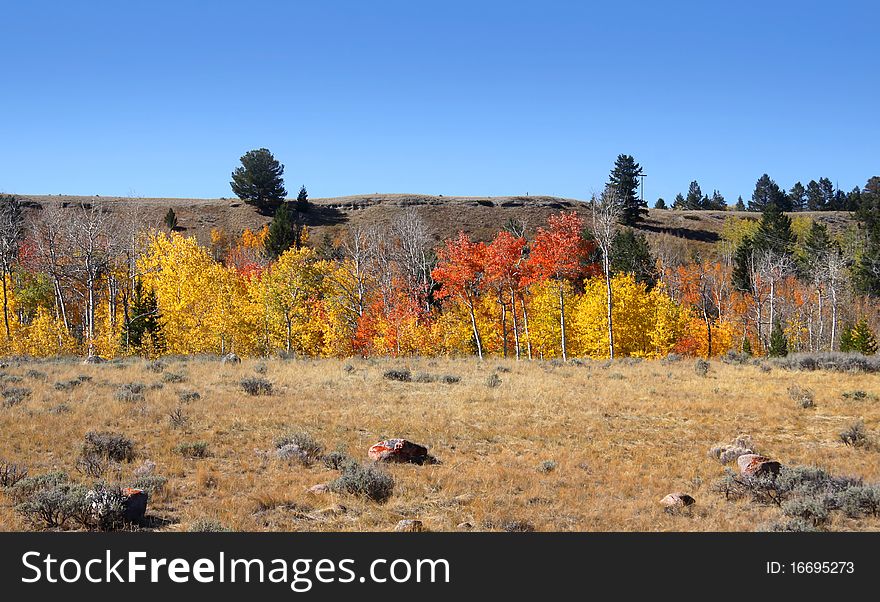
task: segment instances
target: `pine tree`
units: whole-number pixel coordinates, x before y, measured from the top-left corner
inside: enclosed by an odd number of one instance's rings
[[[732,284],[737,291],[744,292],[749,292],[752,288],[752,266],[754,251],[753,243],[750,237],[746,236],[742,240],[740,244],[735,251],[733,258]]]
[[[880,296],[880,193],[876,193],[867,186],[861,196],[861,205],[856,214],[860,228],[864,233],[865,245],[853,268],[853,283],[858,292],[873,296]]]
[[[629,226],[633,226],[643,219],[643,216],[647,214],[647,204],[639,198],[638,190],[641,167],[632,156],[620,154],[617,158],[614,168],[611,172],[608,184],[614,191],[617,199],[621,206],[621,212],[620,223]]]
[[[176,215],[172,208],[169,209],[164,218],[164,222],[167,228],[171,231],[177,230],[178,223]]]
[[[712,198],[707,198],[705,202],[705,208],[711,210],[722,211],[727,209],[727,204],[722,194],[717,190],[713,190]]]
[[[741,352],[747,355],[752,356],[752,351],[750,341],[748,336],[744,336],[741,348]]]
[[[742,198],[742,196],[739,196],[736,204],[735,205],[735,210],[738,211],[745,211],[747,210],[744,202]]]
[[[233,192],[241,199],[248,203],[254,204],[262,208],[269,208],[282,203],[287,193],[283,185],[284,166],[276,160],[268,149],[263,148],[249,151],[239,159],[243,165],[233,170],[231,185]]]
[[[296,199],[296,211],[300,213],[304,213],[308,211],[310,206],[309,203],[307,190],[303,184],[300,190]]]
[[[673,204],[673,209],[686,209],[686,202],[684,196],[680,193],[678,193],[675,198]]]
[[[611,268],[613,273],[620,274],[630,273],[634,275],[637,282],[647,284],[649,289],[656,285],[657,279],[656,261],[652,255],[645,236],[634,232],[631,228],[624,228],[617,232],[612,243],[611,252]]]
[[[877,352],[878,346],[876,339],[868,324],[867,320],[863,318],[857,322],[855,326],[850,331],[852,351],[859,352],[866,355],[872,355]]]
[[[817,221],[813,221],[805,239],[803,248],[798,258],[798,262],[800,269],[802,275],[807,277],[815,273],[817,269],[824,263],[827,255],[835,246],[828,233],[827,226]]]
[[[755,251],[759,253],[773,252],[778,255],[789,255],[796,240],[791,228],[791,219],[783,213],[775,203],[771,203],[765,206],[758,228],[752,240]]]
[[[854,325],[850,322],[845,322],[841,330],[839,350],[846,353],[855,351],[853,339],[853,335]]]
[[[134,286],[131,305],[125,322],[122,327],[121,342],[124,349],[137,351],[150,341],[154,349],[161,350],[164,345],[161,329],[157,298],[155,292],[151,289],[145,290],[139,279]]]
[[[775,320],[770,337],[770,345],[768,351],[768,355],[771,357],[785,357],[788,353],[788,343],[783,330],[779,321]]]
[[[659,209],[663,210],[667,209],[667,206],[664,199],[659,197],[654,206],[655,209]]]
[[[807,206],[807,192],[803,185],[798,181],[793,185],[788,194],[792,211],[804,211]]]
[[[703,200],[703,194],[697,181],[692,181],[689,186],[688,194],[685,199],[685,209],[694,210],[704,209]]]
[[[787,196],[774,181],[770,178],[768,174],[763,174],[758,180],[748,207],[748,211],[763,211],[769,204],[774,204],[783,211],[790,210],[789,202]]]
[[[285,251],[292,247],[298,247],[301,228],[291,213],[289,209],[288,203],[283,203],[276,211],[270,224],[268,233],[264,245],[265,250],[270,259],[276,259]]]
[[[806,187],[806,199],[807,209],[811,211],[821,211],[830,210],[834,201],[834,187],[829,178],[820,178],[819,181],[811,180]]]

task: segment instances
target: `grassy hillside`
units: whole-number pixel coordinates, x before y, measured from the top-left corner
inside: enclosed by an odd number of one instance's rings
[[[530,233],[545,223],[550,214],[563,210],[574,210],[589,216],[587,203],[579,200],[540,196],[524,197],[447,197],[412,194],[375,194],[313,199],[311,209],[304,218],[311,231],[311,241],[316,244],[328,232],[333,238],[352,224],[389,224],[397,214],[411,206],[427,222],[431,234],[438,242],[462,230],[478,240],[488,240],[511,219],[523,221]],[[257,229],[272,219],[252,206],[234,199],[131,198],[17,195],[28,203],[35,212],[47,201],[102,203],[112,211],[140,210],[147,222],[160,225],[168,209],[173,208],[182,232],[195,235],[201,243],[208,243],[211,228],[222,228],[234,235],[246,228]],[[712,211],[679,211],[650,209],[647,220],[638,228],[657,244],[661,236],[666,235],[689,250],[710,251],[718,241],[725,218],[732,215],[755,218],[755,213]],[[833,231],[842,229],[852,222],[852,216],[844,212],[799,213],[828,223]]]

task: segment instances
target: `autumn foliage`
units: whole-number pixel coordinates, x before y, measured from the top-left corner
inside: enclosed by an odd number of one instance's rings
[[[55,232],[47,225],[38,238],[24,240],[17,270],[6,277],[9,335],[0,342],[0,353],[38,356],[95,353],[105,357],[234,352],[245,357],[284,354],[307,357],[438,355],[500,356],[533,359],[581,357],[604,358],[609,354],[606,282],[595,260],[596,249],[579,215],[570,212],[554,215],[530,237],[504,229],[487,242],[472,240],[464,233],[445,241],[433,252],[423,226],[412,213],[386,231],[357,230],[334,240],[335,250],[308,246],[308,231],[302,231],[301,242],[272,259],[265,250],[267,230],[246,230],[236,236],[214,229],[207,247],[177,231],[139,230],[124,250],[107,246],[90,280],[75,279],[77,255],[51,254]],[[705,358],[743,349],[765,354],[769,312],[784,316],[785,335],[791,350],[812,350],[843,332],[842,316],[828,323],[834,292],[789,272],[778,277],[755,271],[750,291],[736,290],[729,257],[672,262],[663,254],[657,261],[658,282],[643,283],[630,273],[614,273],[610,279],[615,356],[657,358],[676,352]],[[734,218],[722,235],[733,240],[749,236],[744,224]],[[86,328],[85,301],[93,298],[94,330]],[[865,301],[858,311],[867,314],[872,307]]]

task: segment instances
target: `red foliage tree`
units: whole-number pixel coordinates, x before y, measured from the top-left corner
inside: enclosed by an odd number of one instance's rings
[[[438,250],[438,262],[432,273],[433,279],[441,285],[436,297],[440,299],[448,297],[458,298],[467,306],[470,314],[478,355],[482,360],[483,354],[482,341],[476,321],[475,304],[486,287],[486,266],[487,248],[485,244],[472,242],[464,232],[460,232],[457,238],[446,240],[444,248]]]
[[[588,241],[583,237],[584,223],[574,211],[549,216],[547,228],[539,228],[527,263],[528,273],[526,283],[554,280],[558,286],[561,334],[561,346],[563,361],[567,360],[564,282],[577,280],[584,277],[598,273],[597,265],[588,261],[590,256],[595,249],[595,243]]]

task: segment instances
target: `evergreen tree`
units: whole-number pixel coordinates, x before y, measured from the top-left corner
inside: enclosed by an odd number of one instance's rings
[[[850,322],[846,322],[841,330],[839,350],[846,353],[855,351],[853,340],[853,335],[854,325]]]
[[[667,209],[667,206],[664,199],[659,197],[654,206],[655,209],[659,209],[663,210]]]
[[[808,276],[815,273],[818,268],[824,263],[827,255],[835,246],[828,233],[827,226],[817,221],[813,221],[805,239],[802,251],[798,258],[798,262],[802,276]]]
[[[878,348],[877,342],[874,335],[869,326],[867,320],[864,318],[858,321],[851,331],[852,351],[856,351],[866,355],[872,355],[876,353]]]
[[[678,193],[675,198],[673,204],[673,209],[686,209],[686,204],[684,196],[680,193]]]
[[[685,199],[685,208],[691,210],[704,209],[703,200],[703,194],[697,181],[692,181],[689,186],[688,194]]]
[[[830,210],[834,201],[834,187],[829,178],[821,178],[818,182],[811,180],[806,187],[807,204],[808,211],[821,211]]]
[[[289,203],[283,203],[276,211],[270,224],[268,233],[264,245],[265,250],[269,258],[273,259],[277,258],[288,249],[292,247],[298,247],[301,234],[301,227],[289,209]]]
[[[633,226],[643,219],[643,216],[647,214],[647,204],[640,199],[638,194],[639,178],[641,167],[632,156],[620,154],[617,158],[609,179],[608,185],[612,188],[621,207],[620,223],[627,226]]]
[[[763,211],[768,205],[773,204],[777,205],[783,211],[790,210],[787,196],[774,181],[770,178],[768,174],[763,174],[757,182],[748,207],[748,211]]]
[[[171,231],[177,230],[178,223],[176,215],[172,208],[169,209],[164,218],[164,222],[167,228]]]
[[[807,194],[806,190],[799,180],[794,184],[789,192],[788,197],[789,197],[792,211],[804,211],[807,207]]]
[[[770,337],[770,343],[768,351],[768,355],[771,357],[785,357],[788,353],[788,343],[783,330],[779,321],[775,320]]]
[[[705,204],[705,208],[711,210],[722,211],[727,209],[727,204],[725,199],[718,190],[713,190],[712,198],[707,198]]]
[[[873,296],[880,296],[880,193],[876,193],[867,185],[861,196],[861,203],[856,215],[865,240],[865,245],[853,267],[853,284],[858,292]]]
[[[771,203],[765,207],[757,230],[754,235],[752,243],[756,252],[761,253],[772,252],[778,255],[787,255],[791,253],[796,239],[791,228],[791,219],[783,213],[775,203]]]
[[[231,185],[233,191],[238,197],[246,202],[254,204],[262,208],[270,208],[282,203],[287,193],[283,185],[284,166],[276,160],[268,149],[263,148],[249,151],[240,158],[242,165],[233,171]]]
[[[732,283],[735,289],[741,292],[749,292],[752,288],[752,266],[754,251],[753,243],[750,237],[746,236],[742,240],[740,244],[734,252],[733,260]]]
[[[308,195],[307,191],[304,184],[299,191],[298,195],[296,199],[296,211],[300,213],[304,213],[308,211],[310,206],[309,204]]]
[[[630,273],[634,275],[637,281],[646,284],[651,288],[656,285],[657,279],[656,261],[652,255],[645,236],[635,232],[630,228],[624,228],[617,232],[612,242],[610,257],[611,261],[611,269],[613,273]]]
[[[154,291],[150,289],[144,290],[140,280],[136,280],[133,291],[131,305],[128,310],[128,314],[122,328],[121,341],[123,347],[128,350],[139,350],[151,339],[154,350],[161,350],[164,346],[164,341],[162,336],[157,299]]]
[[[752,356],[752,351],[750,341],[748,336],[744,336],[741,348],[741,352],[747,355]]]
[[[744,202],[742,196],[738,196],[738,199],[736,204],[735,205],[735,210],[738,211],[745,211],[747,210]]]

